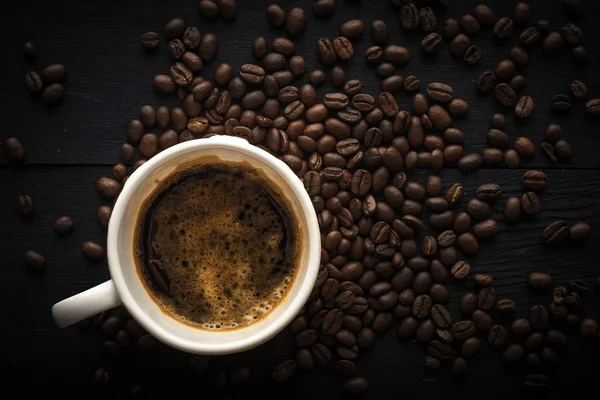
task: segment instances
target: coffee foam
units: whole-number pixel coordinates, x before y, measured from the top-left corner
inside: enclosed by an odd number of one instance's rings
[[[144,280],[155,301],[169,314],[186,323],[206,329],[219,330],[235,329],[251,324],[268,314],[284,299],[294,278],[300,251],[295,218],[290,212],[291,208],[279,191],[253,172],[237,168],[234,174],[219,172],[207,174],[201,172],[185,171],[177,176],[184,181],[174,184],[173,179],[161,185],[159,192],[168,193],[155,201],[147,201],[143,215],[152,214],[151,231],[147,237],[140,237],[147,244],[145,253],[138,248],[138,261],[156,261],[169,282],[170,292],[168,296],[156,289],[146,270]]]

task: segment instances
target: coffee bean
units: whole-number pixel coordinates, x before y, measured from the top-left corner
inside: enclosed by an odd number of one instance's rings
[[[38,93],[42,90],[43,86],[42,80],[40,76],[37,72],[33,71],[28,71],[25,77],[25,82],[28,89],[31,93]]]
[[[527,96],[522,96],[517,102],[515,109],[515,114],[520,118],[526,118],[530,116],[533,112],[534,108],[534,103],[531,97]]]
[[[587,240],[590,234],[591,230],[590,225],[585,222],[578,222],[573,224],[570,228],[570,234],[569,238],[573,241],[580,242]]]
[[[337,88],[344,86],[344,85],[346,81],[346,74],[342,67],[338,66],[334,66],[330,71],[330,75],[332,84]]]
[[[551,102],[551,106],[553,111],[560,113],[567,113],[571,110],[572,106],[572,99],[568,96],[559,94],[552,97]]]
[[[586,103],[586,110],[588,114],[589,115],[593,116],[598,115],[600,115],[600,99],[592,99]]]
[[[62,64],[49,64],[39,71],[39,76],[45,84],[48,84],[63,81],[66,75],[66,67]]]
[[[516,93],[509,85],[504,83],[501,83],[496,86],[494,90],[495,96],[498,102],[505,107],[511,107],[516,100]]]
[[[74,225],[74,224],[71,218],[67,216],[64,216],[57,219],[54,224],[54,232],[59,236],[65,236],[72,232]]]
[[[555,55],[560,51],[564,44],[564,40],[560,33],[556,32],[551,32],[543,39],[542,46],[543,49],[546,55]]]
[[[519,167],[520,164],[520,160],[519,153],[511,148],[504,153],[504,161],[507,167],[513,169]]]
[[[582,34],[581,29],[577,26],[571,23],[566,23],[568,24],[563,25],[561,29],[561,33],[564,39],[572,46],[576,46],[580,44],[582,38]]]
[[[428,319],[424,319],[419,325],[415,333],[415,337],[418,342],[423,343],[427,343],[431,341],[435,335],[436,328],[432,321]]]
[[[525,137],[518,137],[515,141],[515,149],[520,156],[525,157],[532,157],[535,152],[535,148],[532,142],[529,138]]]
[[[504,352],[502,356],[502,357],[505,362],[513,364],[516,363],[522,359],[524,354],[524,351],[522,346],[518,344],[511,344]]]
[[[295,340],[296,338],[296,344],[300,347],[308,347],[315,343],[318,338],[317,332],[314,330],[304,330],[297,334]]]
[[[450,272],[453,278],[458,279],[465,279],[468,275],[470,271],[470,265],[464,261],[457,261],[452,267]]]
[[[193,74],[190,70],[185,64],[181,63],[175,63],[170,69],[170,73],[171,77],[176,84],[180,86],[186,86],[190,84],[193,78]]]
[[[24,147],[18,138],[14,137],[8,137],[4,142],[4,147],[6,155],[9,161],[16,164],[23,163],[25,160],[25,151]]]
[[[346,38],[342,36],[337,38],[333,41],[333,47],[338,57],[343,60],[349,60],[354,54],[354,50],[351,42]]]
[[[492,219],[488,219],[481,222],[476,223],[473,228],[473,232],[475,236],[478,240],[489,240],[497,235],[498,229],[496,221]]]
[[[546,307],[541,305],[536,305],[532,307],[530,317],[531,326],[535,329],[540,330],[544,330],[548,329],[548,311]]]
[[[494,323],[493,319],[485,311],[479,310],[475,310],[472,315],[473,322],[478,330],[484,332],[488,332],[491,328]]]
[[[489,26],[493,25],[495,20],[493,12],[489,6],[482,4],[480,4],[475,7],[474,11],[474,15],[480,24],[485,26]]]
[[[540,202],[538,197],[535,193],[531,192],[526,192],[521,198],[521,202],[522,210],[527,214],[531,216],[536,215],[540,210]]]
[[[468,358],[474,356],[477,352],[479,348],[480,343],[479,339],[475,337],[471,337],[463,342],[461,346],[461,351],[463,356]]]
[[[488,343],[492,346],[496,348],[500,348],[505,344],[507,334],[505,328],[501,325],[495,325],[490,328],[488,335]]]
[[[462,34],[458,34],[450,43],[450,51],[453,56],[457,58],[463,58],[463,57],[467,51],[471,46],[471,41],[466,35]]]
[[[33,272],[40,273],[42,272],[45,266],[45,258],[41,254],[36,252],[32,250],[29,250],[24,253],[23,258],[25,264],[27,268]]]
[[[487,310],[491,309],[495,305],[496,301],[496,294],[495,289],[489,287],[485,287],[479,292],[478,297],[478,305],[480,309]]]
[[[471,321],[459,321],[452,326],[451,331],[455,339],[460,340],[465,340],[475,335],[476,331],[475,324]]]
[[[398,103],[392,94],[388,92],[381,92],[378,99],[379,104],[385,115],[389,117],[394,117],[398,113],[399,109]]]
[[[301,34],[304,30],[306,25],[306,17],[305,12],[302,8],[296,7],[289,11],[285,23],[285,28],[289,35],[293,36],[297,36]]]
[[[407,3],[402,6],[400,10],[400,22],[403,29],[408,30],[412,30],[416,29],[419,25],[420,21],[419,20],[419,12],[416,6],[411,3]]]
[[[352,377],[344,383],[342,388],[344,392],[350,394],[355,395],[365,393],[369,388],[368,382],[365,378],[361,377]]]
[[[570,144],[566,141],[562,139],[557,141],[554,145],[554,151],[557,156],[567,159],[571,157],[572,153],[572,149]]]
[[[44,88],[42,92],[42,101],[45,105],[52,106],[57,105],[61,101],[64,96],[64,87],[59,83],[52,83]]]
[[[507,38],[511,34],[514,25],[512,19],[505,17],[497,21],[493,29],[493,32],[496,38],[501,39]]]
[[[441,366],[441,362],[438,359],[431,356],[425,356],[423,365],[426,370],[430,372],[434,372],[439,370]]]
[[[526,188],[533,190],[544,190],[547,185],[547,176],[543,172],[534,170],[530,170],[525,172],[523,176],[523,183]]]
[[[446,84],[442,83],[431,83],[427,88],[427,94],[433,99],[439,102],[446,103],[450,102],[453,97],[453,91],[452,87]]]
[[[593,319],[588,318],[583,320],[582,319],[580,326],[580,332],[581,336],[585,339],[592,339],[596,338],[596,335],[598,331],[598,325],[597,321]]]
[[[440,360],[447,360],[451,357],[452,353],[452,347],[448,345],[437,340],[434,340],[429,343],[428,347],[428,351],[430,355]]]
[[[340,27],[340,31],[341,35],[349,39],[357,39],[363,35],[365,26],[363,21],[359,19],[355,19],[344,22]]]
[[[410,60],[410,54],[409,50],[405,47],[396,45],[389,45],[384,48],[383,53],[383,57],[389,62],[396,65],[403,65],[407,64]]]
[[[536,45],[539,41],[541,37],[540,30],[536,27],[529,27],[520,35],[519,42],[520,45],[528,49],[529,49]]]
[[[87,241],[82,245],[81,250],[83,255],[91,261],[96,262],[102,260],[105,256],[106,252],[104,248],[99,244],[93,241]]]
[[[481,30],[479,22],[473,15],[467,14],[459,18],[459,23],[465,33],[469,36],[474,36],[478,34]]]
[[[460,26],[457,20],[452,18],[447,18],[445,22],[443,30],[444,36],[447,40],[451,40],[453,39],[459,34],[460,30]]]
[[[458,161],[458,168],[462,171],[468,171],[472,172],[478,170],[482,166],[483,162],[482,158],[479,154],[474,153],[462,156]]]
[[[423,7],[419,12],[419,23],[423,32],[428,33],[435,31],[437,26],[437,19],[431,7]]]
[[[586,85],[582,82],[578,80],[575,80],[570,84],[571,92],[575,98],[583,98],[587,95],[588,89]]]
[[[443,305],[439,304],[435,304],[431,309],[431,318],[435,325],[440,328],[446,328],[450,326],[452,320],[449,312]]]

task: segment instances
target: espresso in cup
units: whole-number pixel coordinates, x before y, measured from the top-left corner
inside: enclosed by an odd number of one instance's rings
[[[262,172],[245,163],[224,162],[215,158],[177,169],[160,183],[140,207],[134,239],[135,261],[138,274],[151,297],[165,313],[182,322],[205,330],[230,330],[241,329],[264,318],[284,300],[296,277],[302,251],[298,220],[289,201],[277,186]]]

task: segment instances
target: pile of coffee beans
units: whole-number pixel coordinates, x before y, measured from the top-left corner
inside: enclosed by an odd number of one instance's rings
[[[335,365],[346,393],[359,394],[368,390],[368,380],[359,376],[355,361],[376,343],[377,337],[395,327],[399,340],[420,342],[426,351],[423,367],[433,373],[446,363],[455,377],[466,375],[469,361],[485,340],[509,364],[524,362],[531,368],[523,383],[530,390],[548,386],[547,367],[557,361],[557,351],[567,343],[562,326],[579,324],[583,338],[599,337],[597,322],[581,316],[586,285],[577,280],[551,290],[552,278],[542,271],[529,275],[531,290],[548,292],[551,302],[533,306],[528,319],[512,319],[519,305],[510,299],[498,298],[490,275],[471,273],[470,259],[479,251],[480,242],[491,241],[498,233],[497,221],[491,216],[493,205],[504,198],[500,184],[483,183],[462,209],[464,186],[455,181],[446,192],[440,170],[453,167],[470,174],[484,166],[518,167],[537,150],[529,137],[508,138],[504,113],[491,116],[487,140],[489,146],[479,153],[464,153],[466,133],[454,126],[454,121],[468,116],[471,105],[458,96],[449,82],[434,82],[423,88],[418,76],[401,76],[396,68],[410,63],[413,56],[407,48],[391,43],[386,23],[378,19],[370,25],[357,18],[341,24],[338,38],[321,37],[314,46],[323,68],[310,69],[292,41],[305,30],[307,15],[301,7],[286,10],[274,3],[267,8],[264,18],[281,35],[270,42],[256,36],[252,49],[255,60],[249,60],[236,71],[227,63],[218,64],[213,76],[202,75],[203,66],[216,60],[220,41],[213,33],[202,33],[179,17],[166,23],[162,32],[147,32],[140,36],[143,49],[155,51],[163,39],[174,64],[151,80],[157,92],[178,97],[183,104],[177,107],[142,105],[137,118],[129,122],[120,152],[123,163],[115,166],[112,177],[100,177],[95,188],[106,201],[115,201],[130,173],[159,152],[177,143],[219,135],[238,136],[281,159],[298,175],[313,202],[321,232],[321,262],[317,282],[304,309],[288,327],[295,337],[296,353],[273,369],[273,380],[284,381],[317,365]],[[450,53],[467,66],[478,63],[486,54],[470,40],[483,30],[491,29],[496,40],[503,41],[515,36],[514,26],[525,28],[508,57],[473,80],[481,93],[493,93],[495,101],[522,120],[534,114],[536,107],[533,97],[520,94],[528,83],[520,71],[529,63],[529,52],[539,45],[549,56],[568,46],[576,63],[588,60],[580,29],[571,22],[553,31],[548,21],[532,22],[530,5],[519,2],[510,16],[498,17],[483,3],[463,17],[438,21],[432,8],[393,0],[403,29],[423,31],[421,46],[425,55],[433,56],[447,44]],[[158,343],[122,310],[113,315],[103,313],[79,324],[81,328],[96,325],[105,337],[105,351],[113,357],[134,343],[148,352]],[[524,173],[522,196],[505,198],[504,221],[511,224],[536,217],[541,209],[545,187],[552,184],[543,171],[531,170]],[[556,221],[540,233],[540,240],[554,247],[566,241],[585,241],[591,230],[585,222]],[[343,66],[362,57],[381,77],[381,92],[364,94],[360,80],[347,76]],[[550,123],[541,148],[551,161],[567,160],[573,155],[559,125]],[[555,113],[569,113],[589,91],[584,82],[573,81],[570,94],[556,94],[549,105]],[[202,0],[198,9],[205,18],[231,20],[238,14],[235,0]],[[450,296],[447,281],[472,280],[477,291],[465,293],[460,300],[461,319],[454,321],[446,305]],[[215,385],[243,383],[251,378],[249,368],[239,368],[213,371]],[[42,82],[53,84],[64,76],[64,67],[51,66],[48,72],[28,73],[28,87],[42,91]],[[313,13],[318,20],[333,14],[334,0],[314,0]],[[91,260],[103,260],[106,251],[98,243],[86,242],[81,251]],[[368,32],[374,44],[363,54],[356,53],[352,42]],[[411,179],[411,172],[417,168],[431,170],[425,186]],[[71,220],[61,218],[54,227],[59,236],[74,229]],[[106,228],[112,207],[103,204],[97,212],[99,223]],[[400,91],[411,94],[411,109],[402,109],[395,97]],[[193,356],[189,364],[202,371],[209,367],[209,358]],[[319,98],[316,91],[328,77],[336,89]],[[103,367],[94,373],[95,382],[102,387],[111,377]],[[563,0],[567,12],[581,13],[581,0]],[[585,106],[589,115],[600,115],[600,99],[592,99]],[[14,141],[7,149],[16,162],[24,150]],[[25,256],[29,266],[43,265],[43,257],[34,253]],[[22,201],[21,215],[29,213],[31,199]],[[307,74],[309,83],[295,85]]]
[[[61,102],[64,96],[65,89],[62,83],[66,78],[67,71],[64,64],[48,64],[39,71],[32,70],[28,71],[25,76],[25,83],[28,90],[35,97],[40,98],[45,106],[55,106]],[[24,54],[30,57],[34,54],[33,45],[29,42],[24,45]]]

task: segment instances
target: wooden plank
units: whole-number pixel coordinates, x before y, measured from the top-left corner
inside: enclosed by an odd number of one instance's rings
[[[157,54],[147,54],[141,49],[139,35],[149,30],[161,31],[167,19],[180,15],[203,32],[216,32],[221,44],[217,61],[207,64],[202,73],[210,78],[218,62],[230,62],[236,71],[242,63],[253,62],[251,47],[254,37],[262,35],[270,40],[285,33],[269,26],[265,19],[265,10],[270,1],[240,1],[236,23],[211,22],[198,17],[195,3],[149,1],[108,4],[94,0],[87,0],[59,10],[53,3],[39,1],[17,2],[14,15],[27,17],[7,18],[2,27],[7,33],[0,45],[1,52],[14,61],[4,65],[6,82],[0,90],[0,103],[5,117],[0,120],[0,141],[12,135],[20,137],[27,149],[28,161],[33,164],[113,164],[119,161],[119,151],[128,121],[136,116],[141,104],[176,106],[177,98],[160,96],[153,92],[150,81],[155,74],[167,72],[171,63],[163,40]],[[397,70],[404,76],[415,74],[421,78],[422,90],[431,82],[444,81],[454,86],[456,96],[470,101],[472,108],[469,118],[455,124],[467,133],[466,152],[482,151],[490,116],[499,109],[491,97],[478,95],[473,82],[482,71],[493,69],[517,41],[517,32],[508,43],[496,44],[487,31],[474,40],[484,51],[482,62],[473,68],[466,68],[450,57],[446,43],[437,58],[423,58],[419,51],[420,33],[408,34],[400,30],[396,12],[385,2],[345,2],[337,7],[332,19],[314,20],[308,3],[309,16],[306,32],[296,41],[297,53],[305,57],[308,71],[322,67],[316,58],[315,42],[320,37],[336,38],[341,23],[352,18],[364,18],[368,25],[373,19],[383,19],[390,27],[390,43],[408,46],[412,55],[412,63]],[[551,122],[563,123],[566,139],[571,142],[575,156],[569,164],[552,165],[539,153],[528,165],[534,167],[600,168],[600,159],[596,154],[600,141],[598,121],[584,117],[583,102],[577,102],[570,116],[554,116],[549,113],[549,98],[556,93],[568,93],[569,82],[579,78],[588,84],[591,96],[599,96],[600,79],[595,72],[600,66],[600,60],[593,58],[587,68],[576,68],[567,54],[547,62],[536,49],[532,55],[532,65],[523,72],[530,82],[524,93],[533,96],[536,106],[535,114],[525,123],[518,123],[510,111],[508,133],[512,139],[525,134],[539,147],[546,126]],[[47,110],[29,96],[23,84],[23,75],[31,67],[38,69],[50,62],[63,62],[68,68],[67,98],[58,109]],[[361,79],[365,93],[378,94],[380,82],[373,70],[366,67],[362,59],[365,49],[373,44],[367,34],[354,43],[356,55],[345,68],[348,77]],[[566,20],[560,11],[559,2],[531,1],[535,18],[549,18],[557,30]],[[600,43],[600,26],[589,16],[580,21],[590,53],[594,54]],[[446,12],[439,8],[439,24],[447,17],[457,17],[472,10],[476,0],[452,1]],[[32,66],[20,59],[22,43],[31,39],[39,49],[39,57]],[[497,16],[509,15],[511,2],[497,2],[493,6]],[[600,16],[600,3],[587,1],[587,14]],[[402,94],[397,97],[403,109],[408,107],[409,98]],[[281,1],[282,6],[288,9],[299,2]],[[320,96],[333,88],[329,83],[318,92]],[[5,156],[0,156],[0,162],[6,163]]]
[[[88,384],[91,374],[100,365],[110,367],[113,374],[112,393],[123,394],[133,385],[142,382],[153,394],[197,388],[207,376],[189,370],[185,354],[163,347],[155,354],[127,353],[115,364],[98,354],[102,343],[98,334],[81,334],[74,328],[60,330],[52,324],[50,309],[54,302],[98,284],[108,278],[106,263],[90,264],[81,257],[80,246],[85,240],[96,240],[104,244],[104,233],[95,220],[96,209],[102,202],[94,191],[94,182],[100,176],[110,174],[110,168],[98,166],[29,167],[15,171],[0,168],[0,184],[4,195],[0,197],[1,237],[3,249],[0,253],[0,292],[12,303],[0,308],[0,347],[4,363],[9,366],[6,381],[26,381],[30,390],[55,391],[60,383],[62,392],[71,393]],[[541,243],[540,234],[544,226],[557,219],[588,221],[596,233],[600,230],[599,198],[600,194],[600,173],[588,171],[548,171],[549,187],[541,196],[542,210],[538,217],[512,228],[499,221],[499,235],[492,243],[482,244],[480,253],[470,260],[475,272],[484,272],[493,276],[499,298],[513,298],[519,305],[518,316],[526,316],[529,308],[538,302],[545,304],[550,301],[550,293],[536,297],[525,284],[528,272],[542,270],[552,274],[557,285],[575,278],[582,278],[592,287],[600,272],[596,255],[600,237],[595,233],[585,245],[550,249]],[[378,339],[374,349],[359,357],[358,367],[369,379],[371,387],[368,398],[379,399],[399,395],[411,398],[431,398],[443,394],[451,398],[486,396],[491,398],[518,393],[522,370],[505,368],[497,355],[488,350],[484,337],[480,352],[473,361],[465,385],[454,385],[446,372],[430,378],[426,376],[421,366],[424,353],[417,345],[398,342],[394,328],[383,337]],[[249,394],[280,395],[295,393],[297,398],[329,399],[338,397],[340,388],[333,368],[321,368],[284,385],[271,385],[271,368],[293,353],[292,336],[287,330],[267,344],[251,352],[214,359],[213,365],[229,366],[241,363],[253,366],[254,386],[231,390],[231,396]],[[458,181],[464,183],[466,195],[459,209],[473,196],[475,188],[481,183],[498,182],[503,188],[503,200],[494,206],[494,218],[499,218],[505,198],[522,194],[521,176],[523,171],[484,170],[468,176],[452,171],[443,171],[445,188]],[[572,389],[575,382],[594,392],[593,381],[583,382],[578,378],[589,374],[597,356],[590,344],[582,343],[575,333],[567,351],[561,354],[558,373],[563,390]],[[40,250],[47,258],[47,269],[45,275],[37,276],[27,272],[21,260],[22,253],[28,249]],[[36,205],[34,217],[30,222],[21,222],[16,213],[16,198],[23,193],[29,193]],[[52,232],[52,222],[61,215],[70,215],[75,222],[75,232],[66,238],[56,238]],[[462,291],[473,289],[469,279],[467,283],[450,281],[449,286],[453,293],[450,308],[455,319],[459,318],[456,307]],[[592,288],[586,301],[585,315],[598,318],[598,297]],[[419,170],[410,178],[423,184],[428,174]]]

